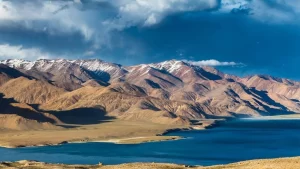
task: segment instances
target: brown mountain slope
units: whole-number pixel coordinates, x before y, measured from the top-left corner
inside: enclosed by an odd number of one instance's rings
[[[52,124],[57,123],[59,123],[59,120],[55,117],[49,114],[40,113],[28,105],[23,103],[18,103],[12,99],[8,99],[4,98],[2,94],[0,94],[0,129],[10,129],[19,130],[40,129],[56,129],[60,128]]]
[[[8,81],[14,78],[15,78],[23,76],[25,77],[26,75],[22,73],[15,69],[9,67],[3,64],[0,64],[0,86],[7,82]]]
[[[71,117],[77,123],[75,116],[95,116],[97,120],[104,114],[120,119],[142,121],[148,121],[167,124],[172,123],[178,123],[187,124],[189,120],[212,118],[256,116],[281,114],[300,113],[300,83],[285,79],[274,78],[267,76],[254,76],[246,78],[241,78],[223,73],[211,67],[200,67],[181,61],[173,60],[155,64],[147,64],[125,67],[116,64],[108,63],[98,60],[40,60],[32,62],[10,60],[1,62],[30,74],[35,73],[44,76],[35,81],[24,78],[13,79],[4,84],[0,89],[5,95],[23,103],[39,104],[41,110],[48,111],[67,121],[66,116]],[[87,115],[87,111],[94,112]],[[68,115],[63,116],[60,111]],[[62,88],[69,90],[65,92]]]
[[[154,122],[161,123],[167,122],[167,118],[177,123],[179,122],[173,119],[179,118],[184,123],[188,122],[184,119],[183,113],[184,114],[188,112],[194,116],[202,116],[195,112],[189,104],[166,100],[162,100],[144,95],[144,93],[135,93],[136,91],[135,87],[129,88],[131,92],[127,92],[125,88],[120,89],[120,85],[118,85],[118,89],[122,92],[116,90],[114,87],[101,88],[93,87],[87,87],[76,90],[65,94],[60,97],[40,106],[41,109],[46,111],[61,110],[72,110],[84,107],[96,108],[99,107],[103,108],[110,116],[114,116],[118,118],[130,120],[141,120],[150,121]],[[128,87],[128,83],[124,86]],[[146,117],[145,114],[149,114]]]
[[[188,100],[172,100],[148,96],[144,90],[128,83],[120,83],[114,84],[108,87],[85,87],[62,95],[58,98],[53,99],[45,104],[42,104],[40,108],[46,111],[61,110],[71,110],[83,107],[95,108],[95,107],[99,106],[111,116],[128,120],[140,120],[151,121],[157,123],[186,123],[190,120],[195,120],[199,119],[225,117],[242,116],[253,116],[270,115],[270,111],[274,114],[283,114],[289,110],[286,107],[274,101],[264,93],[248,88],[241,84],[233,82],[223,86],[209,92],[204,96],[199,96],[192,101]]]
[[[19,102],[23,103],[32,104],[41,104],[46,102],[53,98],[55,98],[64,93],[65,93],[65,90],[63,89],[58,88],[46,82],[33,79],[31,80],[25,77],[18,77],[20,78],[13,79],[4,84],[0,87],[0,93],[2,93],[8,98],[13,98]]]
[[[82,67],[81,67],[73,62],[69,62],[63,59],[56,60],[52,60],[43,59],[33,62],[24,61],[24,63],[19,64],[15,65],[12,63],[16,60],[9,60],[5,62],[8,65],[19,70],[24,73],[33,77],[40,80],[45,80],[49,82],[58,87],[63,88],[66,90],[72,90],[77,89],[83,86],[84,83],[94,78],[94,73],[90,72]]]
[[[258,90],[267,91],[271,93],[275,93],[287,97],[285,98],[300,100],[300,83],[286,79],[275,78],[268,76],[262,76],[257,75],[242,79],[241,82],[250,87],[253,87],[257,89]]]
[[[81,67],[90,72],[94,72],[92,73],[100,80],[106,83],[109,82],[117,82],[120,80],[118,79],[123,79],[124,77],[128,72],[127,70],[122,67],[123,66],[118,64],[105,62],[104,61],[97,59],[91,59],[87,60],[80,60],[70,61],[77,65]]]

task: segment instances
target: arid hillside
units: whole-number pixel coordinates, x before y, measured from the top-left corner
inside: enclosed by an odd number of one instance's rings
[[[199,67],[182,61],[172,60],[154,64],[146,64],[127,67],[120,65],[99,60],[48,60],[44,59],[35,61],[11,60],[0,61],[0,92],[5,100],[12,99],[17,104],[25,105],[32,111],[56,120],[46,121],[53,125],[60,124],[95,124],[107,119],[118,119],[130,121],[141,121],[171,125],[188,125],[198,120],[207,119],[214,119],[230,117],[254,117],[268,115],[280,115],[300,113],[300,83],[291,80],[257,75],[243,78],[223,73],[211,67]],[[7,111],[2,111],[4,122],[11,118],[15,120],[17,115],[30,121],[21,109],[9,112],[9,117]],[[35,123],[46,122],[43,118],[35,118]],[[19,128],[17,127],[7,126],[7,128]],[[8,106],[13,105],[7,102]]]
[[[12,163],[10,162],[4,162],[0,163],[0,168],[3,169],[9,168],[24,169],[34,168],[43,169],[49,168],[64,169],[71,169],[75,168],[88,169],[296,169],[300,168],[299,157],[294,158],[284,158],[280,159],[260,160],[255,160],[236,163],[225,165],[205,167],[197,166],[190,166],[171,164],[146,163],[137,163],[117,165],[102,165],[101,163],[98,165],[72,165],[54,164],[50,164],[38,162],[30,161],[21,161]]]

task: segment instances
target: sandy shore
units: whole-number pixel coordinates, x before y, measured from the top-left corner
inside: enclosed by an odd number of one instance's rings
[[[11,148],[24,147],[57,145],[61,144],[72,143],[101,142],[107,142],[119,144],[135,144],[149,142],[175,140],[182,139],[177,136],[165,136],[165,135],[176,131],[185,130],[200,130],[215,127],[219,125],[218,121],[225,121],[224,120],[202,120],[198,121],[193,125],[185,126],[167,125],[152,123],[115,120],[92,125],[82,125],[80,126],[68,125],[67,128],[56,130],[26,130],[24,131],[0,129],[0,147]],[[250,118],[246,118],[250,120],[269,120],[300,119],[300,114],[295,114],[291,115],[269,116]]]
[[[191,126],[187,126],[165,125],[152,123],[140,122],[127,121],[113,120],[115,121],[110,121],[99,124],[91,125],[73,126],[71,125],[64,129],[54,130],[28,130],[24,131],[12,130],[0,130],[0,147],[11,148],[21,147],[42,146],[56,145],[60,144],[73,143],[96,142],[110,142],[120,144],[134,144],[146,142],[174,140],[181,139],[177,136],[166,136],[164,135],[172,131],[182,130],[201,129],[212,125],[214,121],[206,121],[202,123]]]
[[[218,121],[214,120],[205,120],[196,122],[194,125],[185,126],[167,125],[143,122],[124,121],[120,120],[114,120],[92,125],[83,125],[79,126],[69,125],[64,129],[52,130],[26,130],[24,131],[0,129],[0,147],[11,148],[21,147],[42,146],[56,145],[70,143],[102,142],[109,142],[119,144],[135,144],[147,142],[174,140],[181,139],[177,136],[164,136],[167,134],[181,130],[194,130],[192,129],[200,130],[213,127],[218,126]],[[274,119],[278,120],[289,119],[300,119],[300,114],[292,115],[268,116],[263,117],[249,118],[247,119],[260,120],[270,120]]]
[[[59,129],[53,130],[10,130],[0,129],[0,147],[11,148],[24,147],[57,145],[61,144],[72,143],[101,142],[109,142],[119,144],[135,144],[147,142],[177,140],[181,138],[177,136],[164,136],[171,132],[182,130],[192,130],[194,129],[199,130],[211,127],[215,124],[215,120],[205,120],[199,121],[192,125],[185,126],[173,125],[167,125],[145,122],[128,121],[120,120],[114,120],[110,121],[103,122],[99,124],[89,125],[81,125],[77,126],[71,125],[67,125],[66,128]]]
[[[181,137],[177,136],[154,136],[150,137],[134,137],[130,138],[116,139],[103,140],[93,141],[91,142],[105,142],[119,144],[136,144],[149,142],[166,141],[177,140],[182,139]]]
[[[296,157],[294,158],[282,158],[276,159],[258,160],[254,160],[241,162],[225,165],[211,166],[207,167],[195,166],[189,166],[173,164],[146,163],[133,163],[117,165],[102,165],[100,162],[99,165],[73,165],[55,164],[51,164],[39,162],[30,161],[8,162],[4,162],[0,163],[0,169],[6,169],[10,168],[19,169],[33,169],[31,168],[42,169],[52,168],[61,169],[73,169],[77,168],[84,169],[192,169],[190,168],[197,169],[300,169],[300,157]]]
[[[59,144],[72,143],[97,142],[108,142],[118,144],[134,144],[146,142],[176,140],[181,138],[177,136],[165,136],[164,134],[180,130],[186,130],[211,128],[218,124],[216,121],[206,121],[200,124],[192,126],[169,126],[150,123],[126,121],[120,121],[116,120],[108,122],[94,125],[88,125],[72,127],[66,129],[56,130],[42,130],[26,131],[4,130],[0,130],[0,144],[2,147],[13,148],[19,147],[40,146],[55,145]],[[200,167],[171,164],[139,163],[110,166],[97,165],[91,166],[78,165],[48,164],[44,163],[23,161],[14,163],[6,162],[0,164],[0,169],[9,167],[18,168],[55,168],[59,169],[80,168],[85,169],[90,168],[113,169],[137,169],[141,168],[146,169],[185,169],[189,168],[204,169],[285,169],[300,169],[300,157],[296,158],[286,158],[266,160],[255,160],[225,165],[206,167]],[[255,119],[298,119],[298,115],[293,116],[275,116],[259,118],[252,118]]]
[[[268,116],[264,116],[252,118],[244,118],[246,119],[261,120],[292,120],[290,119],[300,120],[300,114],[292,114],[288,115],[284,115]]]

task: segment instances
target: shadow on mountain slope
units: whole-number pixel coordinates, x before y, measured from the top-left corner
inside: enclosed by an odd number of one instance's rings
[[[170,76],[175,79],[181,82],[183,82],[181,79],[175,76],[169,72],[165,69],[161,69],[151,68],[163,74]]]
[[[259,99],[263,100],[265,102],[270,105],[281,108],[282,110],[287,111],[288,109],[288,108],[281,104],[275,101],[268,96],[268,92],[266,91],[259,91],[253,88],[250,89],[250,90],[254,95],[255,96]]]
[[[47,113],[49,113],[53,115],[58,118],[61,122],[68,124],[81,125],[86,125],[97,124],[109,121],[115,119],[114,117],[108,116],[107,117],[107,113],[104,109],[100,108],[79,108],[77,109],[61,111],[47,111]]]
[[[152,87],[152,88],[157,89],[161,89],[161,86],[157,83],[156,83],[153,81],[149,79],[145,79],[146,83]]]
[[[22,77],[22,76],[28,78],[28,79],[32,79],[32,77],[30,77],[15,69],[14,69],[2,64],[0,64],[0,86],[2,85],[11,79],[15,78]]]
[[[30,109],[31,107],[25,104],[21,104],[19,103],[13,99],[9,98],[4,98],[4,95],[0,93],[0,114],[5,115],[3,114],[12,115],[14,114],[27,119],[35,120],[39,122],[48,122],[53,123],[57,122],[53,119],[46,116],[42,113],[40,113],[36,111],[33,110],[35,109]],[[20,105],[15,106],[12,104],[20,104]]]
[[[272,116],[275,115],[286,115],[293,114],[297,114],[297,113],[290,111],[289,111],[286,109],[278,109],[272,108],[261,103],[259,100],[255,99],[254,99],[259,105],[263,107],[266,111],[267,112],[270,114],[267,114]]]
[[[15,78],[23,76],[28,78],[32,78],[29,76],[28,76],[21,72],[8,66],[1,64],[0,65],[0,73],[3,73],[8,75],[12,77],[13,78]]]
[[[202,74],[200,75],[202,75],[208,79],[209,80],[220,80],[223,78],[218,75],[208,72],[204,70],[203,70],[199,72]]]
[[[111,79],[111,77],[109,73],[103,71],[99,71],[96,73],[92,71],[85,69],[84,69],[92,79],[99,80],[105,83],[106,84],[108,84]]]
[[[66,111],[42,111],[37,109],[38,105],[30,105],[19,103],[13,99],[9,98],[4,98],[4,95],[0,93],[0,115],[17,115],[24,118],[38,121],[39,122],[49,122],[53,124],[57,124],[57,120],[50,118],[54,116],[61,122],[68,124],[81,125],[97,124],[114,119],[114,117],[110,117],[105,115],[107,114],[103,108],[82,108]],[[53,116],[48,116],[47,113],[48,113]],[[45,112],[46,113],[41,113],[41,112]]]

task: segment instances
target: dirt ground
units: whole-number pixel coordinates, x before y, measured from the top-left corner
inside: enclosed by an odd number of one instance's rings
[[[137,163],[117,165],[105,166],[100,163],[97,165],[90,166],[88,165],[73,165],[53,164],[39,163],[41,162],[23,161],[11,163],[9,162],[4,162],[0,163],[0,169],[44,169],[48,168],[63,169],[120,169],[300,169],[300,157],[296,157],[294,158],[283,158],[279,159],[259,160],[255,160],[236,163],[231,164],[227,165],[215,166],[208,167],[194,166],[188,166],[172,164],[145,163]]]
[[[163,133],[167,130],[180,127],[181,128],[186,126],[163,125],[151,123],[143,122],[124,121],[118,120],[113,120],[94,125],[74,126],[70,125],[65,128],[52,130],[24,130],[20,131],[16,130],[0,130],[0,146],[10,148],[28,146],[32,146],[53,145],[62,143],[73,142],[79,142],[102,141],[108,141],[118,143],[138,143],[152,141],[168,140],[172,139],[178,139],[178,137],[160,136],[155,136],[162,133]]]

